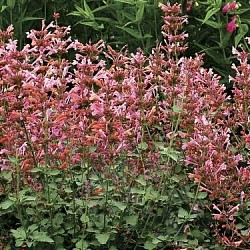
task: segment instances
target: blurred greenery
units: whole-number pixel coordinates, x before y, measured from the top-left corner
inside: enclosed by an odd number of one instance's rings
[[[231,68],[232,63],[237,63],[235,59],[232,55],[232,47],[243,46],[248,52],[249,50],[244,38],[250,35],[249,26],[250,22],[248,18],[250,14],[249,1],[236,1],[238,7],[234,10],[224,15],[221,11],[225,4],[233,1],[217,0],[212,0],[200,1],[195,1],[191,10],[188,14],[189,20],[189,24],[185,27],[189,35],[189,47],[188,54],[193,55],[196,53],[205,53],[204,62],[205,60],[206,67],[213,68],[215,72],[222,76],[222,83],[226,84],[228,88],[228,76],[234,74]],[[226,32],[226,26],[234,15],[237,19],[237,29],[232,33]]]

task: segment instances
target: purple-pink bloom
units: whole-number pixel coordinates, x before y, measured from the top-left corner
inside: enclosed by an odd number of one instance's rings
[[[222,13],[225,14],[229,12],[230,8],[230,4],[228,2],[222,9]]]
[[[229,11],[233,11],[238,8],[238,6],[236,2],[236,0],[232,1],[234,2],[228,3],[222,8],[222,13],[225,14],[229,12]]]
[[[237,29],[236,18],[236,16],[232,17],[231,21],[227,24],[226,28],[227,32],[232,33]]]
[[[229,9],[232,11],[236,9],[237,9],[238,5],[237,6],[236,0],[235,0],[230,4]]]

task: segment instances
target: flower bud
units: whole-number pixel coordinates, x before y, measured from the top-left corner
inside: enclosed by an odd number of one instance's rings
[[[226,28],[227,32],[232,33],[237,29],[236,18],[236,16],[232,17],[230,22],[227,24]]]

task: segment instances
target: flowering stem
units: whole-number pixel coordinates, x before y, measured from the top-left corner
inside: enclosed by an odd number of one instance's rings
[[[21,125],[23,126],[25,135],[26,137],[26,139],[28,143],[28,145],[30,149],[34,163],[34,164],[37,169],[38,165],[36,158],[35,153],[35,152],[32,145],[32,142],[31,142],[29,134],[24,121],[22,119],[21,121]]]
[[[104,211],[104,221],[103,230],[107,229],[106,228],[107,220],[107,218],[106,218],[108,213],[107,212],[108,198],[109,198],[108,194],[109,190],[109,184],[110,172],[110,168],[108,164],[106,162],[105,166],[106,164],[108,171],[108,178],[106,178],[105,198]]]
[[[24,227],[24,221],[22,215],[22,213],[20,207],[20,168],[17,154],[15,158],[16,159],[15,163],[16,175],[16,205],[18,217],[20,219],[22,227],[23,225]]]
[[[223,43],[223,34],[222,29],[224,28],[220,27],[219,29],[220,43],[220,47],[222,51],[223,57],[226,62],[228,62],[228,59],[227,59],[224,47],[223,45],[222,47]],[[221,13],[217,13],[217,17],[218,23],[221,23],[220,14]]]

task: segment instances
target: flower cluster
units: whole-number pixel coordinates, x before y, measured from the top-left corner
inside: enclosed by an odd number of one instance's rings
[[[238,8],[238,4],[237,4],[236,0],[234,0],[230,3],[228,3],[225,5],[224,6],[222,9],[222,13],[225,14],[230,13],[228,12],[233,11],[237,9]]]
[[[193,133],[187,142],[183,143],[182,147],[186,155],[186,164],[193,167],[193,171],[190,175],[196,182],[201,184],[201,189],[207,191],[210,197],[213,201],[213,217],[215,221],[215,230],[218,240],[228,247],[237,247],[249,242],[250,237],[249,233],[242,235],[237,227],[238,219],[236,214],[245,209],[245,203],[249,198],[249,191],[248,184],[250,180],[249,155],[249,72],[250,67],[248,63],[249,55],[246,51],[240,51],[234,48],[233,53],[239,59],[239,66],[233,65],[232,67],[236,72],[236,76],[229,79],[233,84],[232,97],[225,97],[222,90],[215,94],[210,101],[221,100],[220,104],[216,106],[213,113],[213,104],[206,111],[196,115],[196,118],[193,124]],[[246,229],[249,226],[245,225]]]
[[[237,0],[233,0],[231,3],[227,3],[222,9],[222,13],[224,14],[228,14],[233,13],[237,8],[238,10],[239,6],[237,2],[235,1]],[[226,26],[226,28],[227,32],[232,33],[237,29],[237,17],[235,14],[231,19]]]

